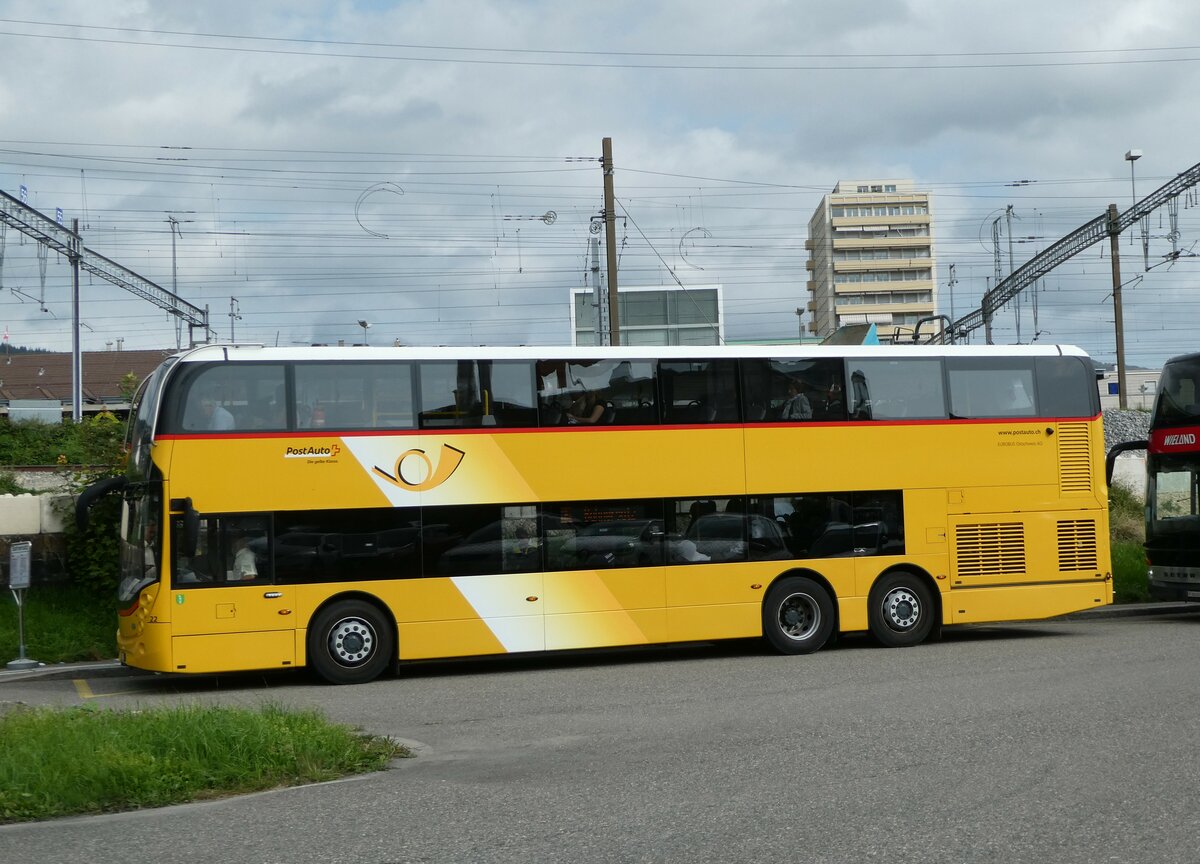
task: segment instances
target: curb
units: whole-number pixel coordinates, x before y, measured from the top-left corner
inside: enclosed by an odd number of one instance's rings
[[[1122,604],[1115,604],[1068,614],[1062,617],[1068,619],[1080,619],[1098,617],[1117,617],[1150,616],[1200,612],[1200,604],[1178,601],[1154,602]]]
[[[116,660],[96,662],[76,663],[41,664],[31,669],[13,670],[0,666],[0,685],[17,681],[42,680],[56,680],[80,678],[96,679],[101,678],[115,678],[141,676],[150,676],[156,674],[125,666]]]

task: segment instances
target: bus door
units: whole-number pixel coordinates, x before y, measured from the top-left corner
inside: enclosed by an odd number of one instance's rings
[[[182,518],[173,519],[174,560],[171,575],[172,670],[184,672],[227,671],[291,667],[295,662],[295,586],[274,584],[270,517],[263,515],[200,516],[196,549],[187,549]]]

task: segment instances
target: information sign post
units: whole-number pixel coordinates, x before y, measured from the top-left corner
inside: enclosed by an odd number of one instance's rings
[[[17,670],[34,668],[39,665],[37,661],[27,658],[24,638],[23,615],[24,592],[30,587],[30,577],[31,541],[21,541],[11,544],[9,559],[9,585],[18,606],[18,635],[19,651],[18,658],[7,663],[7,668]]]

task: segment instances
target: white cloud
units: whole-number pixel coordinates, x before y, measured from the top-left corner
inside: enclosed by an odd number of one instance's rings
[[[911,177],[934,192],[940,283],[956,263],[955,313],[965,314],[993,275],[990,221],[1013,204],[1016,263],[1131,194],[1126,149],[1145,152],[1135,169],[1141,195],[1195,163],[1196,122],[1188,98],[1200,82],[1200,50],[1170,50],[1198,30],[1200,8],[1183,0],[984,4],[910,2],[581,4],[474,2],[38,3],[0,1],[0,47],[13,74],[0,83],[0,188],[14,196],[23,182],[37,208],[82,218],[86,245],[170,288],[172,276],[170,213],[180,220],[175,263],[181,295],[210,309],[218,333],[227,336],[229,297],[239,300],[238,336],[267,342],[359,340],[358,319],[368,318],[372,342],[558,343],[567,340],[568,290],[584,283],[589,220],[601,209],[600,139],[614,139],[623,284],[668,284],[678,277],[725,285],[730,339],[781,338],[796,333],[795,307],[804,305],[806,223],[821,195],[842,177]],[[1111,359],[1113,344],[1108,262],[1098,246],[1054,271],[1038,298],[1038,329]],[[1,272],[0,317],[17,343],[69,348],[67,268],[50,255],[44,289],[50,314],[37,311],[43,283],[33,245],[9,230]],[[1193,347],[1195,258],[1154,268],[1125,298],[1131,361],[1149,363]],[[84,290],[85,348],[124,337],[127,348],[173,344],[175,328],[162,312],[117,289],[89,283]],[[1151,264],[1170,250],[1166,212],[1151,217]],[[1180,249],[1200,240],[1195,208],[1180,208]],[[1141,272],[1141,245],[1122,238],[1126,279]],[[360,195],[380,183],[396,183],[404,195],[375,194],[354,212]],[[1012,310],[1000,314],[997,338],[1016,338]],[[1022,340],[1033,333],[1031,295],[1022,311]]]

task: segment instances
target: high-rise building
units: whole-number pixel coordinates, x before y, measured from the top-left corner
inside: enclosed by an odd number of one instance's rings
[[[809,332],[823,339],[844,325],[874,323],[881,342],[910,340],[918,320],[936,314],[935,263],[929,193],[916,191],[911,180],[842,180],[825,196],[809,221],[808,257]]]

